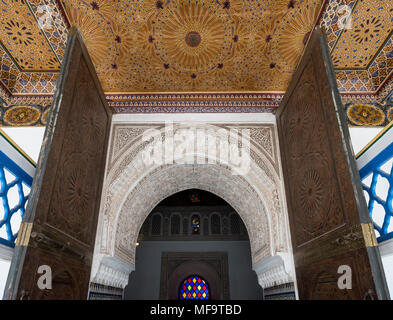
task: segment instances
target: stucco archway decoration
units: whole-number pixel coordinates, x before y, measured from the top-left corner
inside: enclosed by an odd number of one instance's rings
[[[125,125],[113,128],[107,175],[104,189],[92,276],[92,280],[100,267],[100,262],[112,257],[132,266],[134,265],[136,241],[140,228],[150,212],[160,201],[177,192],[192,188],[197,188],[211,192],[226,200],[241,216],[249,233],[253,264],[278,252],[289,252],[286,217],[284,212],[282,183],[280,179],[275,131],[273,125],[237,125],[238,131],[230,131],[234,126],[219,125],[219,126],[199,123],[190,126],[208,131],[219,137],[229,137],[229,142],[238,145],[243,144],[241,129],[249,129],[250,141],[250,160],[248,173],[235,176],[232,163],[221,159],[217,151],[216,157],[198,152],[184,152],[179,158],[192,156],[193,164],[146,164],[142,158],[151,141],[145,141],[142,136],[153,129],[160,135],[160,139],[165,142],[168,133],[163,124]],[[190,124],[174,124],[174,133],[189,128]],[[205,163],[213,159],[215,163]]]
[[[140,228],[146,218],[158,203],[177,192],[193,188],[200,189],[214,193],[226,201],[237,211],[244,221],[250,237],[252,256],[254,261],[271,252],[271,245],[269,221],[265,207],[259,196],[245,180],[238,176],[234,176],[228,167],[220,165],[174,165],[165,167],[159,167],[140,181],[137,187],[128,196],[122,206],[118,218],[115,242],[115,254],[134,264],[135,245]],[[129,213],[139,213],[134,215]]]

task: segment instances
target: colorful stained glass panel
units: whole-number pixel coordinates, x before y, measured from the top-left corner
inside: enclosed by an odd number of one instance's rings
[[[181,300],[189,300],[193,299],[208,300],[210,299],[210,290],[208,285],[206,281],[200,277],[198,276],[193,275],[184,280],[181,285],[180,288],[179,296]]]
[[[192,234],[200,234],[200,221],[199,216],[195,215],[192,217],[191,224],[191,228]]]

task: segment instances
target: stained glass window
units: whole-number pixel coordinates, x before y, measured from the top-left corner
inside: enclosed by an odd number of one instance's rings
[[[208,285],[206,281],[202,278],[196,275],[192,275],[187,278],[182,282],[180,287],[179,294],[181,300],[194,300],[192,299],[201,300],[210,300],[210,290]]]
[[[195,215],[192,217],[191,224],[191,228],[192,234],[200,234],[200,220],[199,216]]]
[[[190,195],[190,198],[191,202],[196,203],[196,202],[200,202],[200,199],[198,194],[196,192],[194,195],[194,193]]]

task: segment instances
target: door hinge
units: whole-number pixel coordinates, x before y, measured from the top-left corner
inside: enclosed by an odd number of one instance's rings
[[[378,243],[375,236],[373,224],[371,222],[369,223],[362,223],[361,225],[362,227],[362,231],[365,242],[365,246],[368,247],[373,247],[378,246]]]
[[[30,238],[33,225],[33,223],[23,223],[23,221],[20,225],[20,227],[17,238],[15,244],[17,246],[27,246]]]

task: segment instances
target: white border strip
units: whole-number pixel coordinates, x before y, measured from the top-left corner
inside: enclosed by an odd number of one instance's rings
[[[384,133],[382,137],[377,140],[372,146],[357,159],[357,164],[358,170],[360,170],[371,161],[390,144],[393,142],[393,125],[389,130]]]
[[[1,244],[0,245],[0,260],[9,261],[11,260],[13,255],[14,250],[15,249],[8,246]],[[1,299],[1,295],[0,297]]]
[[[18,152],[12,144],[6,139],[1,135],[0,136],[0,150],[5,154],[14,162],[20,167],[29,175],[34,178],[35,170],[36,170],[34,166]]]

